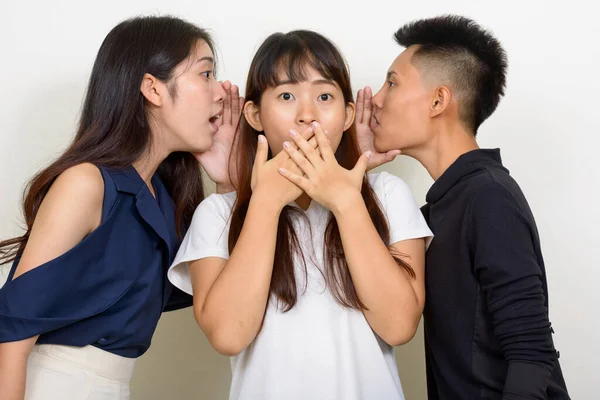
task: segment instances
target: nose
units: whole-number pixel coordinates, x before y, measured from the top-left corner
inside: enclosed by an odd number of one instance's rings
[[[384,89],[382,88],[373,96],[372,101],[372,105],[377,108],[381,109],[383,106],[383,95],[382,93]]]
[[[222,86],[218,81],[214,80],[214,96],[213,98],[214,102],[223,102],[226,96],[226,93]]]
[[[308,125],[317,120],[317,110],[315,105],[313,101],[307,100],[302,100],[298,101],[299,105],[297,115],[297,125]]]

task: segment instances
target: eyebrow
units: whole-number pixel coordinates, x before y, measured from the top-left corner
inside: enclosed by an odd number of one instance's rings
[[[388,71],[386,78],[386,79],[390,79],[393,76],[398,74],[394,71]]]
[[[333,81],[325,79],[317,79],[310,82],[313,85],[320,85],[325,84],[333,86],[335,86],[335,84]],[[300,82],[296,81],[294,81],[289,79],[279,82],[277,86],[280,86],[290,84],[296,84]]]
[[[213,57],[207,56],[196,60],[195,63],[200,63],[204,61],[207,61],[214,64],[214,60]]]

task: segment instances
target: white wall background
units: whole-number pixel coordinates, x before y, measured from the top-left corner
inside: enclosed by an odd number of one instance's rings
[[[471,17],[493,31],[502,41],[508,53],[510,64],[507,94],[494,116],[484,124],[479,134],[481,146],[502,147],[504,160],[528,197],[540,229],[549,277],[551,318],[566,380],[574,399],[596,399],[597,360],[600,355],[598,311],[600,300],[598,259],[600,212],[597,199],[600,169],[597,165],[600,129],[598,118],[599,98],[600,31],[591,2],[575,1],[552,3],[541,1],[499,2],[459,1],[393,1],[373,0],[365,2],[303,0],[299,2],[260,0],[245,2],[226,0],[207,2],[175,0],[143,0],[90,2],[73,0],[31,1],[2,0],[0,32],[0,238],[19,234],[21,191],[27,179],[64,149],[71,138],[95,54],[106,33],[122,19],[139,14],[176,14],[212,30],[219,44],[221,59],[220,76],[243,86],[251,57],[262,40],[271,32],[304,28],[316,30],[336,41],[350,64],[355,90],[368,84],[378,88],[389,65],[399,51],[391,36],[400,25],[410,20],[451,12]],[[226,399],[230,376],[228,360],[211,350],[188,309],[167,315],[162,319],[150,351],[140,359],[133,383],[133,399]],[[408,400],[426,398],[421,332],[410,344],[398,349],[398,364]],[[416,162],[401,158],[384,168],[407,180],[420,203],[432,181]]]

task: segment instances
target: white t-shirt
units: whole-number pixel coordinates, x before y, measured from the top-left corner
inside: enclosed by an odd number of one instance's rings
[[[319,268],[323,268],[323,241],[329,211],[314,201],[305,212],[310,225],[300,219],[294,225],[305,258],[308,278],[306,283],[301,261],[296,262],[299,300],[290,311],[284,313],[278,308],[276,298],[269,302],[262,329],[252,343],[239,355],[231,358],[232,380],[230,399],[275,400],[391,400],[404,398],[392,347],[387,344],[372,330],[362,312],[339,305],[328,291]],[[235,192],[223,195],[212,194],[200,204],[195,212],[191,226],[168,273],[168,277],[172,284],[192,295],[188,261],[211,257],[228,258],[229,218],[235,198]],[[390,244],[409,239],[433,237],[408,187],[401,179],[385,172],[369,175],[369,180],[387,217],[390,230]]]

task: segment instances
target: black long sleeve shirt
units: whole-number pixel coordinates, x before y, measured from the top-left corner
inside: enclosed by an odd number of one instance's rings
[[[434,184],[427,195],[427,203],[422,210],[435,236],[426,255],[426,303],[424,313],[428,390],[429,400],[498,399],[510,400],[541,399],[569,399],[552,338],[552,330],[548,316],[548,293],[545,269],[536,224],[527,202],[519,187],[502,165],[499,150],[475,150],[461,156]]]

